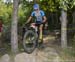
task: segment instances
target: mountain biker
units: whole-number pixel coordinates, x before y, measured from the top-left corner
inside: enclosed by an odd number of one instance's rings
[[[42,44],[44,42],[42,40],[44,39],[42,37],[43,25],[46,21],[46,17],[44,11],[40,10],[39,5],[38,4],[34,4],[33,7],[34,10],[31,14],[26,23],[29,23],[34,16],[35,18],[35,22],[33,22],[37,25],[35,26],[39,26],[40,33],[39,34],[39,38],[41,41],[42,42],[38,42]]]

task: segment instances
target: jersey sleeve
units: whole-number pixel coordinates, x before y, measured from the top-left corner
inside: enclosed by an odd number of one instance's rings
[[[31,14],[32,18],[33,17],[35,13],[34,10]]]
[[[41,9],[41,15],[44,16],[45,16],[44,10],[43,12]]]

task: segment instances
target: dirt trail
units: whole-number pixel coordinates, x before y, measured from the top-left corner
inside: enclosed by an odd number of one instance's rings
[[[59,62],[60,58],[58,54],[54,48],[50,47],[45,47],[44,49],[40,49],[36,48],[34,52],[32,54],[28,54],[24,52],[17,54],[14,58],[14,62]],[[10,58],[12,57],[7,54],[1,57],[1,61],[0,62],[11,62]],[[53,39],[54,41],[54,37],[50,36],[52,37],[48,36],[44,38],[44,43],[46,43],[51,40]]]
[[[22,53],[21,53],[17,55],[16,54],[15,61],[16,62],[59,62],[59,58],[60,59],[58,54],[55,50],[55,49],[47,47],[48,48],[43,49],[45,50],[40,50],[36,49],[32,54]]]
[[[32,54],[28,54],[24,52],[17,54],[14,58],[14,62],[59,62],[60,58],[58,54],[55,50],[55,49],[48,47],[42,50],[36,49]],[[1,61],[0,62],[11,62],[10,58],[12,57],[7,54],[1,57]]]

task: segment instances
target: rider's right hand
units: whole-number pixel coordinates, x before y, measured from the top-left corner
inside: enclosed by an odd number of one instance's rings
[[[26,22],[25,25],[29,24],[30,23]]]

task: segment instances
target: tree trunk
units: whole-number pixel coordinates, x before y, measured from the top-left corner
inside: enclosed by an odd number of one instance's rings
[[[17,53],[18,51],[18,38],[17,29],[18,17],[18,4],[19,0],[13,0],[13,13],[12,17],[11,30],[11,49],[13,53]]]
[[[75,32],[74,27],[75,29],[75,10],[72,15],[73,17],[73,28],[75,34]]]
[[[2,37],[1,39],[2,35],[2,32],[0,32],[0,49],[2,46]]]
[[[67,46],[67,12],[63,10],[61,12],[60,22],[61,20],[61,46],[62,48],[66,48]]]

